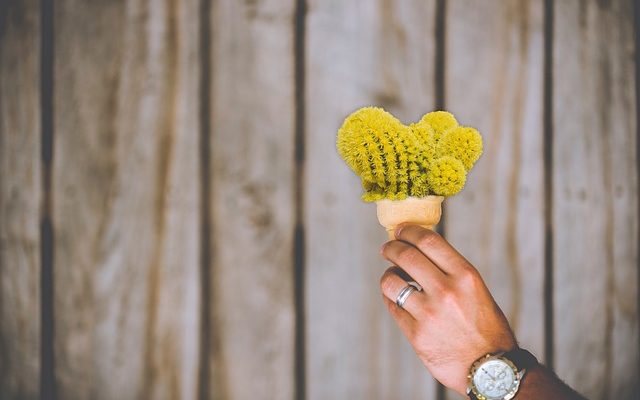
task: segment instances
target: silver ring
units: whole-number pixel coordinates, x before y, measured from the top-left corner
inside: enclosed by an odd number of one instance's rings
[[[396,303],[398,307],[403,308],[403,306],[410,295],[415,291],[419,291],[419,290],[413,282],[411,282],[400,291],[396,299]]]

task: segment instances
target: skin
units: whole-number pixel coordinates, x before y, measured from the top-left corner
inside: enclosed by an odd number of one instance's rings
[[[395,233],[397,239],[384,244],[381,250],[382,256],[394,264],[381,277],[381,287],[384,301],[391,315],[411,344],[420,359],[435,378],[445,386],[464,395],[468,384],[467,374],[473,362],[484,355],[513,350],[517,345],[516,339],[503,313],[499,308],[477,270],[440,235],[416,225],[405,224],[398,227]],[[517,399],[551,398],[558,399],[572,399],[581,398],[547,369],[540,365],[527,372],[517,395]],[[424,289],[412,293],[401,308],[394,304],[398,294],[413,279]]]

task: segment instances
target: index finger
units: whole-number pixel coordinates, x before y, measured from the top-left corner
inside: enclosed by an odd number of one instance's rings
[[[472,266],[463,256],[440,235],[433,231],[414,224],[403,224],[397,228],[395,234],[397,239],[403,241],[412,245],[418,249],[426,256],[439,268],[447,274],[455,274]]]

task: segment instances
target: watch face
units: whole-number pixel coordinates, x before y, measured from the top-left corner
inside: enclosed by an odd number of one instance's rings
[[[513,368],[508,364],[502,360],[498,359],[491,359],[481,364],[476,370],[473,376],[473,384],[478,393],[488,400],[500,400],[514,393],[518,386],[518,378]]]

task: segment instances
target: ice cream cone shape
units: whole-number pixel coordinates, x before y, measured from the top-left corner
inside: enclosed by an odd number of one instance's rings
[[[377,107],[363,107],[348,115],[337,132],[336,148],[340,156],[360,179],[363,191],[362,200],[366,202],[376,202],[378,221],[386,229],[390,239],[395,239],[395,230],[401,223],[413,223],[432,230],[440,220],[442,211],[441,205],[444,198],[456,195],[464,188],[468,174],[483,152],[482,136],[475,128],[459,125],[453,114],[445,111],[435,111],[427,113],[417,122],[406,125],[384,109]]]
[[[428,229],[434,229],[440,220],[442,212],[441,205],[445,197],[441,196],[437,196],[431,195],[424,197],[409,197],[403,200],[392,200],[384,199],[376,201],[377,207],[377,216],[380,223],[386,230],[390,240],[395,240],[395,230],[397,226],[403,223],[413,223],[424,227]]]

